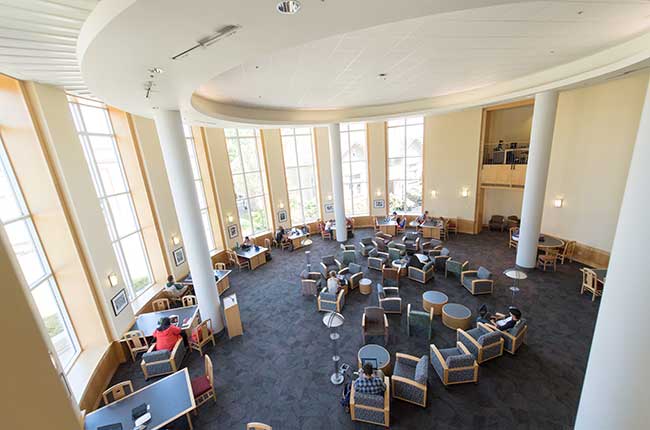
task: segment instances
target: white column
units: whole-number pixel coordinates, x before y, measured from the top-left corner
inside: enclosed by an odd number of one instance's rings
[[[204,231],[189,158],[180,112],[172,110],[158,112],[155,116],[155,121],[172,195],[178,218],[186,254],[192,277],[202,319],[211,319],[214,331],[221,331],[223,327],[219,297],[215,283],[213,270]]]
[[[538,93],[535,98],[530,144],[523,199],[520,231],[516,259],[516,265],[522,268],[536,268],[538,238],[540,232],[548,172],[555,121],[558,96],[557,92],[550,92]]]
[[[344,196],[342,169],[342,163],[340,137],[340,124],[337,123],[329,125],[329,146],[331,162],[332,186],[332,191],[335,215],[336,229],[336,240],[344,243],[347,239],[347,231],[345,215]]]
[[[648,428],[650,421],[650,368],[647,363],[650,350],[647,329],[647,311],[650,304],[650,289],[648,283],[648,244],[650,240],[650,225],[646,219],[650,209],[649,189],[650,181],[650,88],[646,89],[646,95],[619,216],[605,285],[593,338],[575,426],[577,430],[622,429],[637,429]]]

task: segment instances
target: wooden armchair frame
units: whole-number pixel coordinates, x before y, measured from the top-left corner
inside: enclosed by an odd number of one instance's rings
[[[183,306],[184,307],[197,305],[198,301],[196,296],[194,295],[186,295],[181,298],[182,307]]]
[[[435,268],[435,264],[432,264],[426,272],[422,269],[411,266],[408,267],[408,278],[419,283],[425,284],[429,281],[434,278]],[[420,277],[417,276],[420,275]]]
[[[141,362],[141,366],[145,379],[146,380],[154,376],[159,376],[173,373],[179,370],[182,361],[184,357],[180,357],[180,361],[177,363],[175,358],[179,347],[180,347],[183,342],[183,338],[179,338],[176,343],[170,354],[168,359],[151,362],[145,362],[143,359]],[[154,374],[150,374],[147,369],[148,366],[152,366],[158,364],[162,364],[167,363],[171,365],[171,370],[166,372]],[[152,343],[152,344],[147,352],[153,352],[155,349],[156,343]]]
[[[413,380],[401,376],[391,375],[391,387],[393,394],[393,398],[399,399],[411,403],[424,407],[426,407],[427,391],[427,384],[421,384]],[[396,395],[397,391],[394,384],[397,382],[405,383],[412,386],[416,388],[424,393],[423,397],[424,399],[423,403],[419,403]],[[401,353],[395,353],[395,362],[401,358],[413,361],[418,362],[423,358],[417,357],[407,354]]]
[[[208,342],[212,342],[213,346],[216,346],[212,324],[211,319],[208,318],[195,327],[189,339],[189,344],[190,350],[197,350],[203,356],[203,349]]]
[[[351,290],[355,289],[359,286],[359,282],[363,277],[364,274],[362,270],[361,272],[356,273],[351,275],[348,282],[348,288]],[[337,273],[340,275],[344,275],[349,273],[349,267],[344,267]]]
[[[518,229],[518,227],[510,227],[509,230],[509,248],[512,248],[517,249],[518,243],[518,242],[514,240],[514,234]]]
[[[251,422],[246,424],[246,430],[272,430],[272,426],[259,422]]]
[[[132,358],[132,360],[134,363],[138,353],[142,352],[143,353],[149,351],[149,345],[146,337],[141,330],[134,330],[126,332],[123,336],[123,341],[126,342],[128,348]]]
[[[575,251],[576,245],[576,241],[570,240],[572,241],[566,241],[564,246],[563,246],[561,251],[558,255],[558,260],[561,264],[565,264],[565,259],[573,263],[573,255]]]
[[[332,312],[328,309],[323,309],[321,305],[323,303],[330,303],[335,304],[336,308],[336,312],[341,313],[343,305],[343,299],[345,292],[342,287],[338,292],[336,296],[337,297],[336,301],[322,299],[320,293],[318,294],[317,301],[318,311],[321,312],[321,311],[326,312]],[[324,287],[321,291],[327,290],[327,287]]]
[[[498,341],[488,345],[480,345],[477,340],[470,335],[462,329],[458,328],[457,331],[457,342],[460,342],[461,337],[468,340],[470,342],[478,349],[478,353],[475,358],[478,364],[488,361],[492,359],[497,358],[503,355],[504,345],[504,339],[500,337]],[[489,358],[483,358],[485,348],[486,349],[496,345],[500,345],[500,350],[499,354],[493,357]],[[486,324],[478,322],[476,326],[482,328],[488,332],[494,332],[494,330]]]
[[[436,357],[443,369],[442,383],[446,386],[451,385],[471,382],[478,383],[478,363],[474,359],[473,365],[464,367],[450,369],[447,365],[445,360],[439,350],[434,344],[430,344],[431,358]],[[473,370],[474,374],[473,380],[467,381],[450,382],[449,377],[450,373],[458,372],[468,370]],[[464,352],[466,354],[471,355],[470,351],[460,342],[456,343],[457,348]]]
[[[214,388],[213,369],[213,365],[211,360],[207,354],[204,357],[205,376],[208,380],[211,388],[207,391],[195,397],[196,408],[197,408],[212,398],[217,404],[216,393]],[[195,409],[195,414],[198,414],[198,409]]]
[[[134,389],[131,380],[127,380],[118,383],[112,386],[105,390],[102,394],[102,398],[105,405],[107,405],[124,397],[134,392]],[[108,396],[112,394],[113,400],[109,402]],[[127,393],[127,387],[129,391]]]
[[[544,253],[539,255],[537,259],[537,267],[542,266],[543,271],[546,271],[547,266],[552,266],[555,273],[557,266],[557,262],[559,258],[559,249],[549,248]]]
[[[385,311],[384,312],[383,316],[384,318],[384,343],[387,344],[388,342],[388,333],[389,325],[387,317]],[[365,309],[362,318],[362,334],[364,345],[366,342],[366,314]],[[383,312],[383,307],[382,310]]]
[[[484,324],[485,328],[491,331],[499,331],[502,336],[509,339],[510,348],[507,347],[504,340],[504,350],[513,355],[514,355],[519,348],[525,343],[526,336],[528,329],[528,325],[527,323],[517,336],[513,336],[512,334],[507,331],[500,331],[488,324]]]
[[[168,310],[171,308],[170,304],[170,300],[167,298],[161,298],[150,302],[152,303],[152,307],[154,311],[161,311]]]
[[[494,279],[482,279],[478,278],[471,281],[471,289],[469,290],[472,295],[487,294],[492,294],[494,286]],[[465,288],[464,280],[465,276],[470,275],[476,275],[478,272],[478,270],[470,270],[461,272],[460,282]],[[475,286],[478,284],[490,284],[490,291],[478,292]]]
[[[388,377],[384,377],[384,382],[386,386],[386,390],[383,395],[384,399],[384,403],[383,408],[380,408],[362,405],[357,403],[355,399],[355,395],[354,382],[352,385],[350,396],[350,406],[351,420],[356,421],[368,422],[370,423],[384,426],[389,428],[390,422],[390,381]],[[364,409],[384,413],[384,423],[380,423],[369,421],[362,420],[357,418],[355,412],[355,408]]]
[[[214,269],[217,270],[226,270],[227,268],[225,263],[222,262],[218,262],[214,264]]]

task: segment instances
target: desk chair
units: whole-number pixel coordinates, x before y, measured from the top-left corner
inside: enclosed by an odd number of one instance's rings
[[[197,350],[201,354],[203,354],[202,350],[208,342],[212,342],[213,346],[216,345],[212,328],[211,319],[206,319],[199,324],[193,331],[190,337],[189,342],[190,350]]]
[[[572,262],[573,260],[572,258],[575,251],[576,243],[576,241],[567,241],[562,249],[562,250],[558,255],[558,259],[562,265],[563,263],[564,265],[565,259],[566,259]]]
[[[197,305],[198,302],[196,296],[192,295],[186,295],[184,296],[183,296],[181,301],[183,307],[192,306]]]
[[[154,300],[152,303],[153,310],[157,312],[158,311],[162,311],[171,309],[170,308],[170,303],[169,299],[165,298],[161,298],[161,299]]]
[[[142,331],[138,330],[134,330],[125,333],[123,338],[126,343],[131,355],[133,361],[135,362],[138,353],[145,352],[149,349],[149,345],[147,339]]]
[[[514,235],[518,232],[519,228],[517,227],[510,227],[509,232],[509,248],[512,248],[517,249],[518,242],[513,239]]]
[[[226,270],[226,264],[221,262],[217,262],[219,263],[215,263],[214,268],[216,270]]]
[[[537,266],[541,266],[544,271],[546,271],[547,266],[552,266],[555,273],[559,252],[557,249],[547,249],[545,254],[539,254],[537,262]]]
[[[129,394],[133,393],[134,389],[131,381],[127,380],[116,384],[106,390],[102,393],[102,397],[105,405],[107,405],[124,397]]]
[[[592,301],[595,301],[596,296],[601,296],[603,291],[604,286],[602,282],[598,281],[596,273],[591,269],[585,267],[585,268],[580,269],[583,274],[582,284],[580,293],[582,294],[587,291],[592,293]]]
[[[192,393],[197,407],[194,411],[196,416],[198,413],[198,407],[211,399],[214,399],[215,403],[217,402],[213,379],[213,367],[212,362],[207,353],[204,357],[205,374],[197,377],[191,380]]]
[[[454,233],[454,235],[458,235],[458,218],[456,217],[454,218],[449,218],[447,221],[447,229],[449,234]]]
[[[238,268],[238,271],[241,271],[242,268],[246,268],[250,269],[250,261],[244,258],[240,258],[235,252],[231,250],[227,250],[227,254],[229,259],[229,263]]]

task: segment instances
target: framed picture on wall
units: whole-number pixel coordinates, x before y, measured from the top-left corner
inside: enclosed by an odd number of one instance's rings
[[[377,209],[381,209],[385,208],[385,200],[383,199],[377,199],[373,200],[373,208]]]
[[[184,249],[185,248],[181,247],[173,251],[173,254],[175,265],[178,266],[182,265],[186,261],[184,253]]]
[[[329,213],[334,212],[334,207],[333,203],[325,203],[324,205],[324,209],[326,213]]]
[[[125,309],[128,304],[128,298],[125,289],[121,289],[111,300],[112,305],[115,316],[117,316]]]
[[[238,235],[238,228],[236,224],[232,224],[227,227],[230,240],[231,239],[233,239],[237,237]]]
[[[286,210],[282,209],[283,210],[278,211],[278,217],[279,223],[283,223],[287,221],[288,219],[288,214]]]

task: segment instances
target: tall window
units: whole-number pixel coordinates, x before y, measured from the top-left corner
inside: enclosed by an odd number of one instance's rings
[[[67,370],[80,351],[79,345],[62,300],[57,285],[37,234],[31,217],[1,141],[0,144],[0,219],[13,249],[44,325],[62,365]]]
[[[319,216],[315,165],[312,132],[310,128],[283,128],[281,130],[284,160],[291,215],[293,225],[303,224],[317,220]]]
[[[388,133],[388,187],[390,212],[394,211],[406,213],[420,213],[422,209],[422,169],[423,135],[424,124],[423,117],[405,118],[388,121],[387,127]]]
[[[189,154],[192,172],[194,180],[195,188],[199,204],[204,231],[208,247],[211,253],[216,250],[210,219],[204,187],[198,162],[194,139],[192,133],[191,127],[184,125],[184,131]]]
[[[262,155],[261,141],[259,129],[227,128],[225,132],[233,182],[242,233],[245,236],[255,236],[270,231],[268,199],[268,187],[265,174],[264,159]]]
[[[349,123],[340,125],[340,129],[344,193],[345,211],[347,216],[361,216],[369,214],[368,173],[366,128],[365,123]]]
[[[85,100],[71,99],[69,104],[100,203],[120,269],[131,298],[136,297],[153,284],[153,278],[143,239],[141,228],[136,215],[133,201],[128,184],[107,109],[103,104]]]

